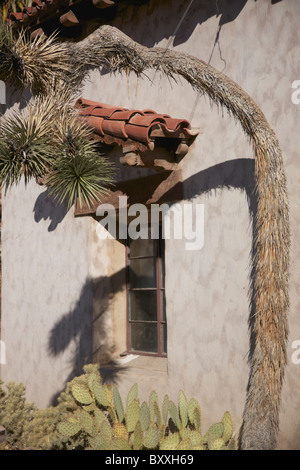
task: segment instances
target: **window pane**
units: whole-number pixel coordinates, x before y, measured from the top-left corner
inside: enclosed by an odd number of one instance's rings
[[[143,239],[131,240],[130,243],[130,257],[147,256],[156,256],[156,244],[155,240],[151,240],[149,235],[149,239]]]
[[[157,321],[157,296],[156,291],[140,291],[136,292],[129,292],[129,319],[132,320],[153,321]]]
[[[134,350],[146,352],[152,352],[156,353],[158,351],[157,344],[157,328],[156,324],[143,324],[135,323],[130,325],[131,329],[131,349]]]
[[[129,261],[129,278],[130,288],[140,288],[148,287],[156,288],[156,258],[147,258],[145,259],[137,259]]]

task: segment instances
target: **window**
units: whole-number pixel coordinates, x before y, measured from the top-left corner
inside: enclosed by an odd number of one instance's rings
[[[130,352],[162,356],[166,356],[167,350],[167,333],[165,299],[165,286],[164,282],[165,274],[164,251],[164,241],[161,236],[157,240],[150,239],[150,228],[149,231],[149,239],[143,239],[129,240],[127,248],[127,287],[128,309],[128,332],[127,336],[128,348]]]

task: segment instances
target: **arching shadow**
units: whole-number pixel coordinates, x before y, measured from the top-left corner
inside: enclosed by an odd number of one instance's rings
[[[249,287],[248,291],[249,311],[248,323],[249,333],[249,342],[248,361],[250,362],[255,347],[256,339],[254,325],[256,307],[255,300],[255,291],[254,286],[256,271],[256,254],[255,242],[257,234],[256,218],[257,208],[257,199],[255,181],[255,163],[254,159],[246,158],[241,158],[228,161],[215,165],[199,172],[184,180],[184,199],[190,199],[205,194],[209,195],[211,191],[221,190],[226,189],[230,190],[235,189],[243,190],[246,195],[248,204],[250,219],[250,228],[252,236],[252,242],[249,255]],[[172,187],[172,191],[176,191],[176,187]],[[167,192],[163,198],[168,198]]]
[[[65,351],[74,340],[76,344],[72,359],[72,371],[67,378],[66,382],[81,374],[84,365],[92,361],[95,353],[93,342],[93,329],[97,328],[101,341],[105,341],[105,327],[101,331],[102,319],[107,311],[110,299],[123,288],[126,278],[125,267],[111,276],[104,276],[94,279],[88,279],[82,289],[75,305],[71,311],[64,314],[61,319],[57,322],[49,333],[48,349],[50,356],[57,357]],[[250,340],[249,359],[251,356],[255,342],[253,323],[253,315],[255,311],[255,301],[253,285],[255,274],[255,246],[254,242],[256,235],[255,219],[257,208],[257,201],[255,189],[254,168],[254,160],[249,158],[242,158],[224,162],[201,171],[186,179],[184,183],[184,199],[188,200],[200,195],[209,195],[212,191],[223,190],[240,190],[245,192],[248,202],[253,242],[249,256],[250,260],[249,277],[250,281],[249,292],[249,301],[250,311],[249,320]],[[111,367],[103,369],[103,381],[115,382],[121,369],[124,371],[124,366],[120,367],[112,362]],[[65,387],[65,383],[60,391],[53,396],[52,403],[55,404],[58,396]],[[164,200],[168,201],[168,192],[164,196]]]

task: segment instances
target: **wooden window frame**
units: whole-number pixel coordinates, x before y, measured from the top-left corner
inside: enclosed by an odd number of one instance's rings
[[[125,254],[126,252],[126,302],[127,306],[126,310],[127,314],[127,353],[147,356],[162,357],[167,357],[167,352],[163,352],[163,324],[167,329],[167,317],[165,311],[165,321],[163,318],[164,309],[163,308],[163,297],[162,292],[165,292],[165,285],[163,285],[162,270],[162,254],[164,257],[165,245],[163,238],[160,236],[159,238],[154,240],[156,243],[156,254],[152,256],[139,256],[130,258],[130,243],[127,239]],[[156,324],[157,322],[157,352],[153,352],[141,351],[131,348],[130,325],[133,323],[142,323],[143,321],[135,320],[130,320],[129,299],[129,293],[136,291],[150,291],[156,291],[156,297],[157,319]],[[156,287],[150,288],[130,288],[129,269],[129,263],[130,259],[148,259],[151,258],[156,258]],[[167,344],[166,349],[167,351]]]

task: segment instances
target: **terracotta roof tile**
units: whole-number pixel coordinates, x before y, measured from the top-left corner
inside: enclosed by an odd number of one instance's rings
[[[109,138],[110,142],[114,142],[119,145],[126,146],[128,142],[141,144],[144,148],[153,150],[157,138],[174,139],[178,139],[178,145],[183,144],[188,148],[199,133],[199,129],[193,129],[188,120],[184,119],[173,118],[166,114],[159,114],[152,110],[140,110],[118,107],[80,98],[75,104],[75,106],[88,125],[98,137]]]
[[[59,24],[63,27],[68,28],[85,23],[89,19],[96,19],[100,22],[107,22],[107,16],[106,11],[117,11],[118,6],[123,3],[128,4],[138,5],[137,0],[48,0],[33,0],[31,7],[26,7],[16,13],[12,12],[8,16],[7,21],[13,29],[25,28],[32,32],[42,27],[47,23],[46,29],[49,31],[49,23],[53,22],[52,32],[57,31]],[[140,4],[146,3],[149,0],[140,0]]]

